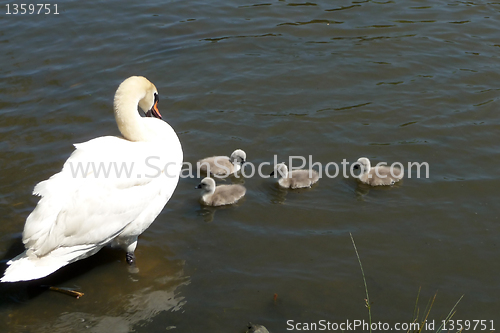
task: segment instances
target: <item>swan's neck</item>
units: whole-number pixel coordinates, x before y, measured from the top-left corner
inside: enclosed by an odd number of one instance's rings
[[[279,175],[283,178],[288,178],[289,172],[288,173],[288,168],[284,166],[285,167],[280,168],[279,172],[278,170]]]
[[[206,190],[205,190],[203,194],[202,195],[202,200],[206,202],[208,201],[210,197],[214,194],[215,190],[215,188],[211,188]]]
[[[138,105],[140,100],[144,97],[144,93],[136,92],[138,91],[120,89],[120,87],[116,93],[114,101],[114,112],[116,121],[119,129],[124,138],[131,141],[148,141],[149,133],[144,122],[144,119],[138,114]]]
[[[369,164],[367,164],[365,169],[364,172],[364,174],[369,174],[371,170],[371,165]]]

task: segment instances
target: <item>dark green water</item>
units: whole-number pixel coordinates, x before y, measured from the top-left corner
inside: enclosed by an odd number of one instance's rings
[[[420,286],[420,314],[431,297],[438,291],[429,319],[443,320],[462,295],[454,320],[492,320],[499,328],[499,217],[498,199],[500,150],[498,145],[500,80],[499,3],[448,1],[274,1],[270,2],[214,1],[66,1],[58,3],[59,15],[6,15],[5,1],[0,8],[0,258],[5,262],[22,251],[21,234],[25,220],[38,201],[31,195],[34,185],[59,171],[76,144],[103,135],[119,135],[112,112],[112,97],[119,83],[131,75],[144,75],[157,85],[161,98],[160,109],[165,119],[178,132],[188,163],[209,155],[229,154],[238,147],[245,150],[251,163],[272,162],[275,153],[281,162],[291,155],[312,155],[315,163],[353,161],[364,155],[377,162],[427,162],[431,166],[429,179],[407,179],[393,188],[364,188],[351,178],[321,179],[313,189],[293,192],[277,189],[273,180],[257,177],[243,180],[248,193],[238,206],[207,211],[198,204],[197,179],[181,179],[173,198],[152,226],[141,236],[136,254],[140,273],[129,274],[122,251],[106,249],[86,260],[67,266],[43,281],[0,285],[0,332],[164,332],[242,332],[248,320],[265,325],[273,332],[287,332],[287,320],[298,322],[368,320],[362,276],[349,234],[354,236],[366,274],[374,322],[409,323]],[[81,289],[86,295],[78,300],[39,288],[40,283]]]

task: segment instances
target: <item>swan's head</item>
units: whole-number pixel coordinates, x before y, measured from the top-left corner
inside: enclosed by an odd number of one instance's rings
[[[201,189],[202,189],[202,195],[205,193],[212,193],[215,191],[216,185],[215,180],[209,177],[205,177],[207,178],[202,179],[201,183],[194,188]]]
[[[354,167],[354,169],[360,169],[361,167],[361,172],[363,173],[367,173],[370,171],[371,165],[371,164],[368,158],[362,157],[358,159]]]
[[[116,92],[115,97],[115,109],[119,108],[121,104],[127,103],[130,96],[137,96],[139,99],[138,105],[147,117],[155,117],[161,119],[162,117],[158,108],[159,97],[157,89],[154,84],[144,77],[140,76],[132,76],[121,83]]]
[[[233,164],[236,163],[240,163],[238,164],[243,165],[246,161],[246,154],[243,150],[239,149],[237,149],[231,154],[230,159]]]
[[[159,95],[157,89],[154,84],[150,82],[150,81],[143,77],[139,77],[138,76],[139,80],[138,84],[141,84],[143,89],[145,93],[144,97],[139,101],[139,106],[145,113],[147,117],[155,117],[159,119],[163,119],[161,115],[158,108],[159,99]]]
[[[274,176],[276,174],[281,178],[286,178],[288,175],[288,169],[285,163],[283,162],[276,165],[275,164],[274,170],[270,175],[270,176]]]

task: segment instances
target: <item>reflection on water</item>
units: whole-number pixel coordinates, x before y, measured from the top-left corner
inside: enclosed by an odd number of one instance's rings
[[[116,303],[117,307],[105,315],[97,315],[89,313],[72,313],[64,314],[56,320],[54,324],[48,327],[48,331],[55,332],[66,332],[77,329],[90,329],[91,332],[128,332],[132,330],[134,326],[140,323],[149,321],[163,311],[180,311],[185,302],[183,297],[176,297],[175,291],[180,285],[177,280],[173,286],[170,280],[180,277],[176,277],[166,277],[158,283],[136,291],[130,294],[121,296],[114,299],[112,303]]]
[[[231,209],[237,209],[238,206],[244,205],[245,199],[246,201],[245,197],[243,197],[235,203],[230,205],[216,206],[217,207],[211,206],[207,206],[200,203],[200,207],[197,211],[198,215],[203,217],[204,222],[213,222],[217,211],[221,211]]]
[[[205,206],[200,204],[201,206],[198,212],[198,215],[202,216],[205,222],[213,222],[215,214],[217,210],[218,209],[222,209],[226,207],[213,207]]]
[[[130,332],[137,324],[150,321],[157,315],[164,311],[180,311],[185,302],[183,297],[176,297],[175,292],[179,284],[173,286],[168,284],[168,279],[158,284],[138,290],[130,294],[117,297],[108,305],[112,307],[115,302],[117,306],[107,313],[102,315],[90,313],[76,312],[63,314],[52,323],[44,327],[38,327],[32,331],[39,332],[68,332],[76,330],[85,330],[98,333],[103,332]]]
[[[280,186],[276,179],[274,179],[272,185],[269,186],[269,191],[271,198],[270,202],[274,204],[284,204],[287,195],[299,195],[302,193],[306,193],[312,191],[320,185],[321,179],[310,187],[295,189],[284,188]]]
[[[374,187],[369,185],[358,182],[356,187],[355,190],[356,195],[358,200],[363,201],[367,198],[371,190],[372,191],[386,191],[397,190],[400,186],[404,186],[402,181],[400,181],[390,186],[378,186]]]
[[[282,204],[286,201],[286,196],[289,190],[282,187],[275,181],[274,181],[272,185],[269,186],[269,189],[271,198],[270,202],[274,204]]]
[[[125,262],[113,263],[119,255],[123,255],[122,251],[106,248],[91,258],[69,265],[50,277],[36,281],[16,284],[8,289],[2,286],[9,298],[17,301],[20,305],[10,310],[8,323],[11,327],[32,332],[68,332],[85,330],[92,332],[131,332],[135,326],[149,322],[161,313],[181,311],[186,301],[180,294],[179,287],[188,285],[190,280],[184,274],[184,261],[169,261],[162,258],[142,258],[139,263],[140,269],[137,274],[128,274]],[[59,286],[82,291],[86,294],[78,300],[63,294],[48,291],[44,284]],[[116,270],[122,271],[121,279],[116,281],[110,280],[108,268],[113,270],[112,266],[116,266]],[[78,285],[72,284],[71,280],[83,273],[86,279]],[[41,303],[44,297],[54,300],[50,305]],[[101,270],[95,267],[103,264],[108,267]],[[41,310],[44,314],[43,318],[39,317]]]
[[[364,200],[364,197],[368,195],[370,191],[370,186],[365,184],[359,183],[358,184],[355,191],[357,198],[357,200],[362,201]]]

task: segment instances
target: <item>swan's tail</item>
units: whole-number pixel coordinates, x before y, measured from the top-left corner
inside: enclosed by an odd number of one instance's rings
[[[55,263],[47,262],[46,258],[38,259],[31,259],[25,255],[27,254],[23,252],[23,254],[15,258],[8,262],[9,266],[5,272],[4,276],[0,280],[2,282],[10,282],[23,281],[37,279],[44,277],[52,273],[68,263],[63,262]]]
[[[12,282],[32,280],[44,277],[54,272],[60,268],[70,263],[87,257],[97,252],[102,246],[97,247],[86,245],[84,246],[77,246],[69,248],[59,248],[53,251],[48,255],[43,257],[27,256],[26,252],[23,253],[14,258],[7,263],[9,266],[6,270],[4,275],[0,280],[0,282]]]

